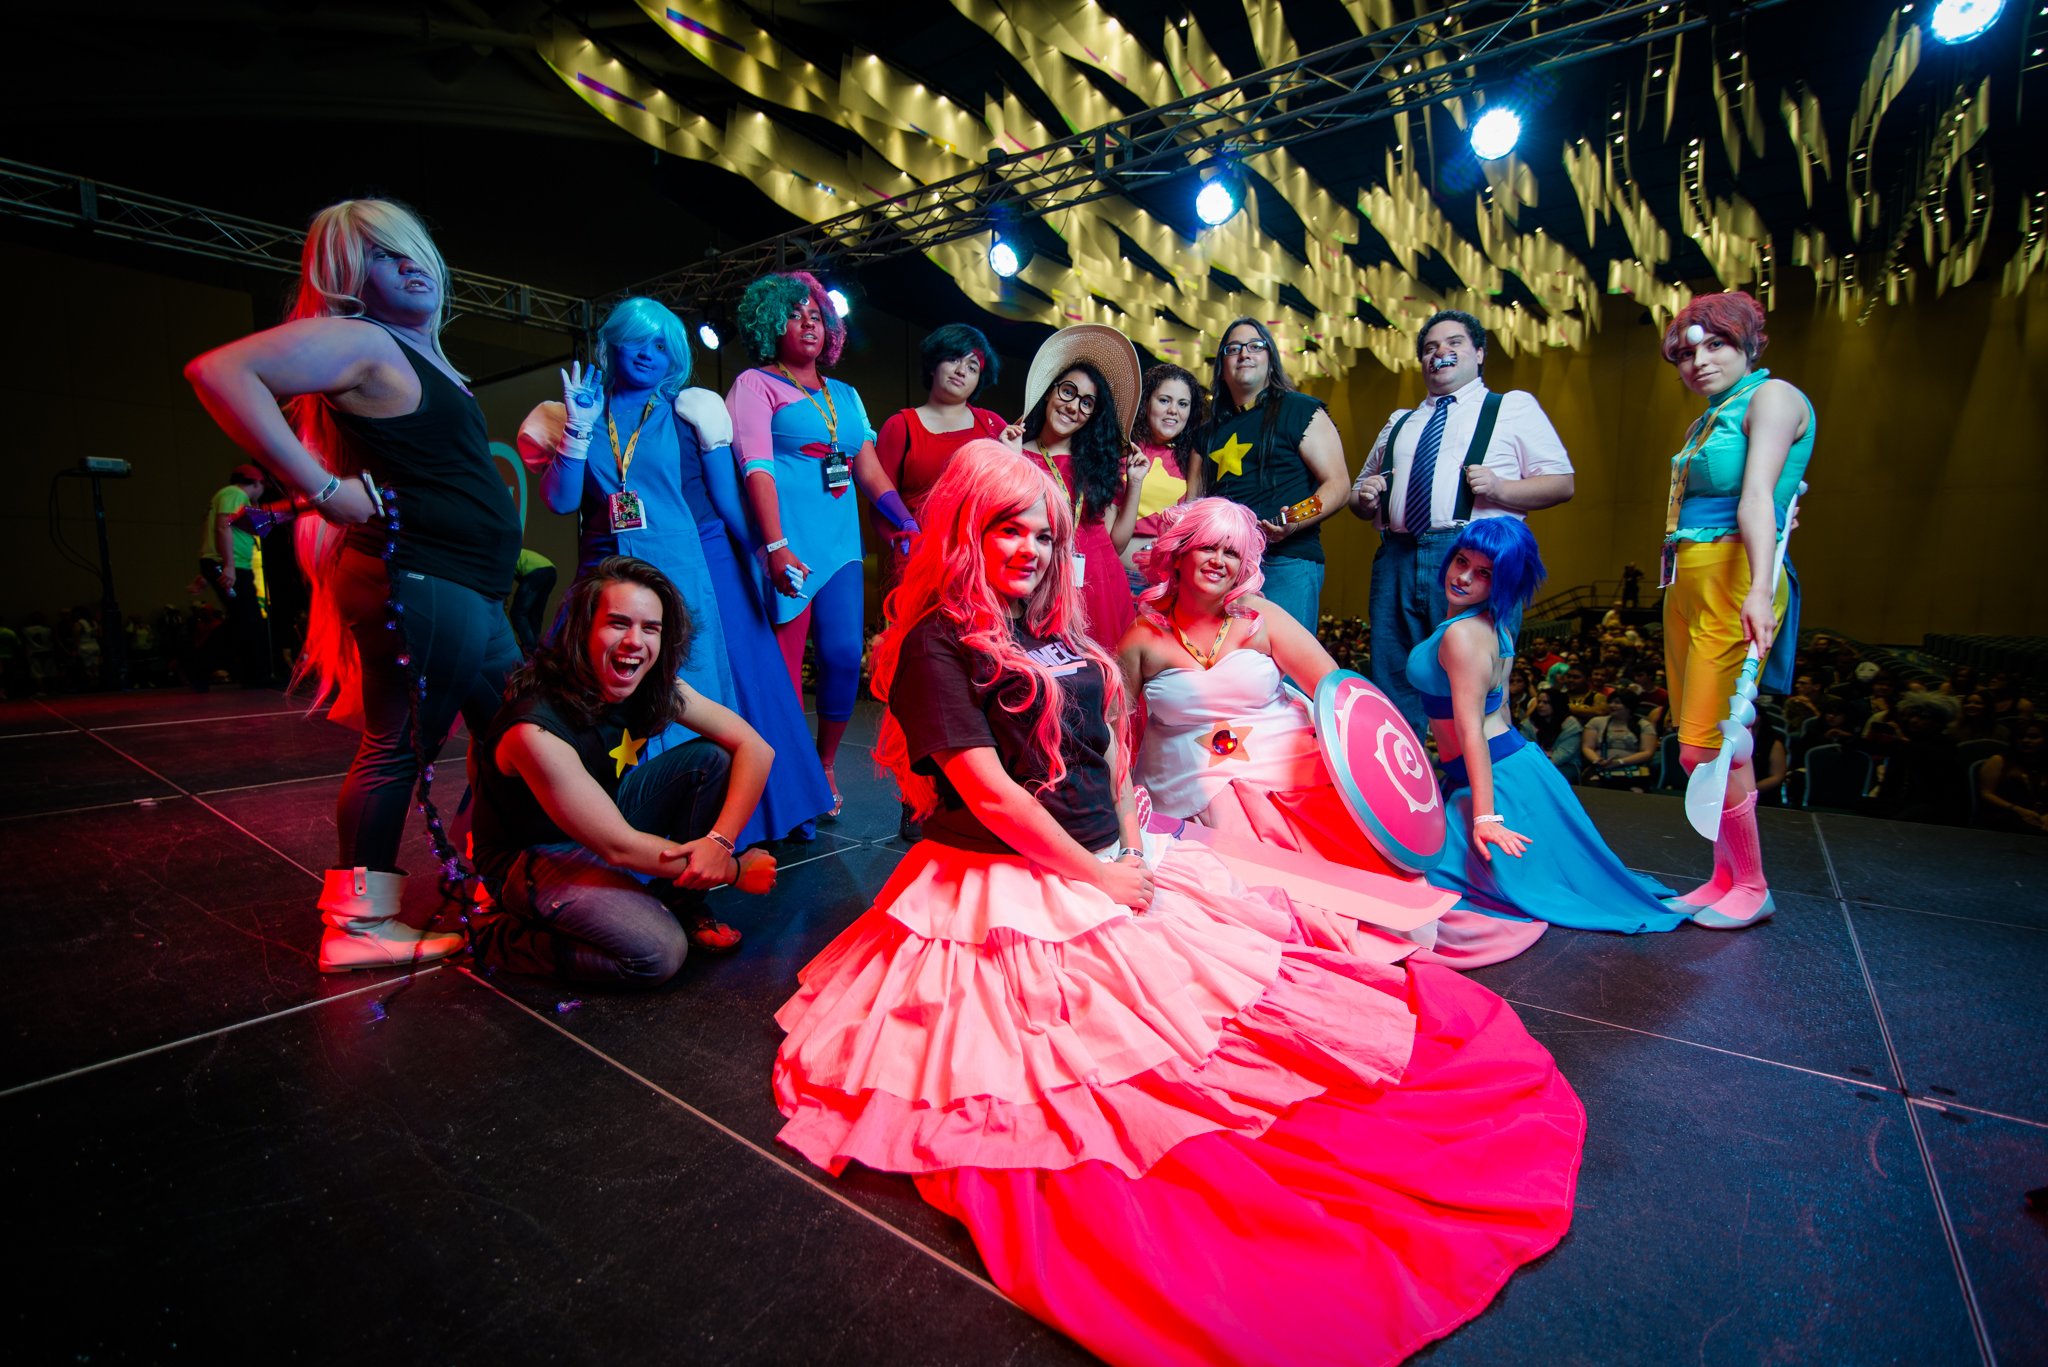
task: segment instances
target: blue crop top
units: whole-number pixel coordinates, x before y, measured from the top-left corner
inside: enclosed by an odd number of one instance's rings
[[[1454,714],[1449,681],[1438,658],[1442,639],[1450,625],[1487,611],[1487,605],[1481,605],[1446,620],[1428,637],[1411,650],[1407,663],[1407,678],[1420,696],[1424,714],[1432,719],[1451,719]],[[1496,624],[1502,658],[1512,657],[1514,650],[1514,639]],[[1501,706],[1502,694],[1497,688],[1485,696],[1483,715],[1490,715]]]

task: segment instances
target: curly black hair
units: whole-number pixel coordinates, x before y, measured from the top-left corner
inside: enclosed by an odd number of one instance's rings
[[[1024,439],[1036,443],[1046,423],[1048,406],[1060,381],[1075,373],[1085,374],[1094,383],[1096,405],[1087,423],[1070,439],[1072,465],[1082,500],[1081,516],[1085,521],[1099,521],[1122,497],[1125,479],[1123,447],[1119,435],[1123,430],[1113,393],[1103,374],[1089,362],[1076,361],[1058,376],[1023,421]]]

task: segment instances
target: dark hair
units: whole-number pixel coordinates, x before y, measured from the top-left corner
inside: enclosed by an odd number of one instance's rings
[[[920,351],[922,382],[928,391],[932,386],[938,365],[973,354],[980,358],[982,369],[976,389],[969,396],[970,400],[998,382],[1001,364],[984,334],[970,325],[955,323],[941,326],[926,337]]]
[[[506,700],[537,692],[569,713],[581,725],[589,725],[608,705],[588,657],[588,642],[605,589],[616,583],[632,583],[654,592],[662,604],[664,630],[655,661],[627,703],[633,729],[652,737],[683,717],[683,704],[674,686],[694,636],[694,621],[676,586],[652,563],[631,557],[611,555],[573,583],[565,595],[555,627],[537,647],[532,658],[509,677],[505,692]]]
[[[1069,491],[1083,498],[1082,517],[1098,521],[1122,494],[1124,453],[1119,435],[1123,429],[1113,393],[1102,373],[1087,361],[1076,361],[1061,371],[1024,420],[1023,435],[1028,442],[1036,442],[1045,426],[1053,393],[1061,379],[1077,372],[1084,374],[1095,384],[1095,407],[1088,420],[1071,440],[1071,463],[1079,489]]]
[[[1554,745],[1566,722],[1571,717],[1566,696],[1561,690],[1547,686],[1537,690],[1528,715],[1534,726],[1537,742],[1547,751]],[[1548,718],[1539,718],[1536,709],[1546,703],[1551,707]]]
[[[1211,416],[1201,444],[1206,448],[1208,434],[1245,411],[1237,406],[1226,381],[1224,347],[1233,332],[1242,326],[1251,326],[1266,344],[1269,361],[1268,382],[1258,399],[1269,393],[1283,394],[1300,392],[1285,372],[1279,346],[1265,324],[1257,318],[1242,315],[1222,330],[1212,369]],[[1270,452],[1272,436],[1280,420],[1281,404],[1267,404],[1263,415],[1256,444],[1257,463],[1263,472],[1266,467],[1265,457]]]
[[[1465,328],[1476,350],[1486,349],[1488,333],[1485,325],[1473,315],[1459,310],[1440,310],[1428,317],[1416,336],[1416,349],[1418,360],[1422,358],[1423,348],[1430,333],[1436,325],[1447,322],[1457,323]]]
[[[1192,373],[1183,367],[1169,363],[1160,363],[1148,368],[1143,374],[1137,414],[1133,427],[1143,427],[1145,438],[1152,436],[1146,418],[1151,397],[1167,381],[1178,380],[1186,384],[1190,397],[1190,410],[1187,420],[1169,448],[1180,465],[1180,475],[1185,478],[1198,433],[1206,421],[1208,407],[1203,389]]]

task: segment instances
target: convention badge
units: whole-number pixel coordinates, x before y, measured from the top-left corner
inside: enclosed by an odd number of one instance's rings
[[[1328,772],[1348,812],[1377,851],[1397,867],[1416,874],[1425,873],[1442,861],[1446,838],[1445,809],[1432,764],[1404,718],[1388,697],[1355,671],[1339,669],[1323,677],[1316,690],[1313,712],[1319,746]]]
[[[1086,559],[1085,554],[1077,552],[1072,554],[1072,561],[1075,587],[1085,587]]]
[[[1675,538],[1667,538],[1660,551],[1659,588],[1669,588],[1675,584],[1677,547]]]
[[[822,467],[825,491],[837,498],[852,482],[850,458],[836,445],[827,448]]]
[[[611,530],[615,533],[644,530],[648,526],[644,506],[637,493],[631,490],[621,490],[607,496]]]
[[[1323,506],[1320,495],[1316,494],[1295,504],[1281,508],[1278,521],[1284,526],[1307,520],[1322,512]]]

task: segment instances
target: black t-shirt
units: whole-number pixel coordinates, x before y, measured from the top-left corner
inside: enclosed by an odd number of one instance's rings
[[[1090,851],[1116,844],[1120,831],[1108,758],[1112,734],[1105,710],[1105,683],[1101,667],[1059,639],[1035,636],[1013,623],[1013,637],[1034,659],[1050,668],[1061,691],[1061,753],[1068,770],[1060,785],[1040,791],[1029,786],[1044,781],[1050,768],[1033,735],[1045,699],[1042,692],[1030,707],[1022,705],[1031,692],[1031,681],[1014,674],[992,680],[993,664],[960,643],[954,626],[934,614],[906,632],[889,701],[890,711],[904,731],[913,771],[936,778],[940,802],[923,827],[926,838],[957,848],[992,853],[1015,853],[969,811],[932,756],[948,749],[994,747],[1006,773],[1032,793],[1070,836]]]
[[[421,401],[413,413],[381,420],[333,410],[334,419],[361,465],[381,485],[395,489],[399,524],[391,567],[459,583],[489,598],[502,598],[510,591],[522,534],[516,502],[498,473],[481,411],[474,397],[393,334],[421,382]],[[381,559],[387,536],[385,518],[376,518],[349,531],[345,545]]]
[[[1213,421],[1200,441],[1208,492],[1247,506],[1263,521],[1277,521],[1280,509],[1307,499],[1318,491],[1320,482],[1300,456],[1300,443],[1315,415],[1325,407],[1323,401],[1299,392],[1275,393],[1270,389],[1260,403],[1248,411]],[[1265,558],[1301,558],[1323,563],[1319,524],[1265,547]],[[1264,432],[1268,405],[1277,402],[1280,406],[1272,433]]]
[[[473,821],[474,861],[478,874],[495,883],[501,880],[521,852],[534,846],[572,841],[549,816],[522,777],[501,773],[495,760],[498,744],[512,727],[527,722],[563,740],[575,750],[585,769],[614,800],[624,776],[618,752],[628,731],[628,706],[618,705],[601,712],[590,726],[580,726],[551,700],[534,692],[507,701],[494,719],[479,752]],[[634,754],[645,738],[635,737]]]

